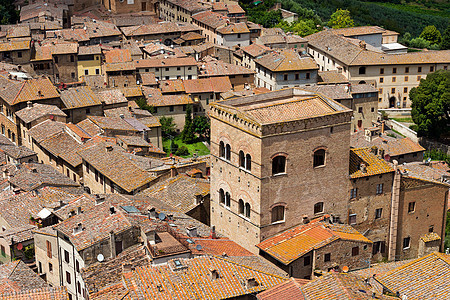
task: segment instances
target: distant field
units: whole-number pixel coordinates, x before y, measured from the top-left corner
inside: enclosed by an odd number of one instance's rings
[[[368,3],[375,4],[375,5],[387,7],[395,9],[402,11],[416,13],[429,15],[442,17],[446,18],[450,18],[450,6],[444,10],[429,8],[431,9],[415,4],[397,4],[386,2],[365,2]]]

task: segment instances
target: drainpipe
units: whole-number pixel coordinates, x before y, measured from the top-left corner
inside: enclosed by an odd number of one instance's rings
[[[398,168],[398,162],[394,159],[394,177],[392,190],[391,205],[391,210],[389,231],[388,252],[388,261],[394,261],[395,259],[397,243],[397,233],[399,208],[400,194],[401,171]]]

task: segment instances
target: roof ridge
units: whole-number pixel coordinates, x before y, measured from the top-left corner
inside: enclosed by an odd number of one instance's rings
[[[210,256],[224,261],[228,263],[237,265],[251,270],[265,275],[279,278],[288,280],[289,279],[278,275],[268,273],[261,270],[259,270],[243,264],[218,256],[209,254],[210,255],[203,256],[205,257]],[[257,257],[259,256],[255,256],[253,257]]]

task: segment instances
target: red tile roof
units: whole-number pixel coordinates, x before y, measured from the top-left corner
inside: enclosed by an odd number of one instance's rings
[[[257,299],[262,300],[281,300],[279,299],[305,300],[303,293],[301,290],[301,286],[302,286],[309,282],[309,280],[295,278],[291,278],[285,282],[271,288],[257,295]]]

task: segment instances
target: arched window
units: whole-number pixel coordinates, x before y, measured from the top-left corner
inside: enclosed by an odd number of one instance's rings
[[[319,202],[315,204],[314,207],[314,214],[316,214],[323,213],[324,209],[324,207],[323,202]]]
[[[225,159],[227,160],[231,160],[231,146],[228,144],[226,144],[225,149]]]
[[[314,152],[313,167],[316,167],[325,165],[325,150],[323,149],[319,149]]]
[[[225,146],[223,141],[222,140],[219,144],[219,157],[225,157]]]
[[[220,203],[225,204],[225,194],[223,189],[220,189],[219,192],[219,199]]]
[[[272,163],[272,175],[280,174],[282,173],[286,173],[286,157],[284,156],[277,156],[273,158]]]
[[[249,203],[245,203],[245,217],[250,218],[251,207]]]
[[[250,154],[246,154],[245,159],[245,169],[249,171],[251,171],[251,156]]]
[[[284,221],[285,207],[280,205],[272,208],[271,218],[272,222]]]
[[[241,199],[239,199],[239,214],[244,215],[244,201]]]
[[[359,74],[366,74],[366,67],[360,67],[359,70]]]
[[[225,195],[225,205],[229,207],[230,207],[231,201],[231,197],[229,192],[226,192]]]
[[[243,168],[245,168],[245,155],[243,151],[241,151],[243,150],[239,151],[239,166]]]

